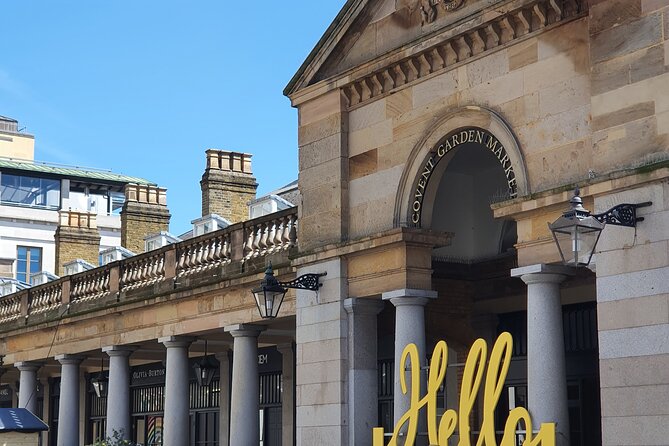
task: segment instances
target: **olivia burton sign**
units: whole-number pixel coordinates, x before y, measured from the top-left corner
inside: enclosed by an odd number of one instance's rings
[[[467,128],[454,132],[441,141],[437,147],[431,152],[426,160],[415,184],[413,199],[411,205],[411,219],[413,224],[419,225],[421,221],[421,214],[423,206],[423,201],[426,189],[433,172],[438,163],[447,153],[461,145],[472,143],[481,145],[492,152],[497,158],[504,170],[509,190],[509,198],[515,198],[517,195],[517,189],[516,178],[512,168],[511,161],[502,143],[493,135],[488,131],[478,128]]]
[[[458,411],[449,408],[437,421],[437,394],[446,374],[448,349],[445,341],[440,341],[434,349],[429,368],[426,396],[420,397],[420,383],[421,375],[419,355],[415,344],[410,344],[404,349],[400,363],[401,372],[408,357],[411,376],[410,406],[406,413],[398,420],[388,446],[396,446],[401,429],[407,424],[404,446],[413,446],[417,435],[419,412],[425,406],[427,413],[427,425],[429,445],[448,446],[448,440],[454,433],[457,425],[459,432],[458,446],[471,446],[470,416],[480,387],[487,359],[487,344],[482,338],[474,342],[466,361],[462,382]],[[512,353],[512,336],[506,332],[500,335],[495,343],[491,353],[486,376],[484,390],[483,419],[476,445],[496,446],[494,413],[508,372]],[[505,424],[500,446],[516,446],[516,428],[521,420],[525,425],[526,435],[523,446],[555,446],[555,423],[542,423],[538,432],[534,435],[529,413],[525,408],[519,407],[511,410]],[[373,428],[373,446],[384,446],[384,432],[382,427]],[[407,394],[406,374],[400,372],[400,381],[403,394]]]

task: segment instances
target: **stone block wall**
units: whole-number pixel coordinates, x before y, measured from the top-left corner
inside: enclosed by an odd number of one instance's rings
[[[59,211],[59,224],[54,235],[55,241],[55,259],[56,275],[63,275],[63,265],[76,259],[81,259],[93,265],[98,265],[99,261],[99,255],[100,235],[97,226],[97,222],[96,215],[84,212],[68,211]]]
[[[346,446],[348,442],[348,418],[347,391],[348,358],[347,339],[348,328],[346,311],[343,307],[343,300],[347,295],[345,263],[341,258],[301,268],[297,271],[298,276],[302,274],[327,272],[327,276],[321,278],[320,282],[324,284],[321,290],[317,293],[305,290],[297,290],[296,313],[296,435],[298,445]]]
[[[202,215],[217,214],[233,223],[247,220],[249,216],[248,203],[256,198],[256,190],[258,185],[251,169],[251,154],[211,149],[206,151],[207,157],[207,166],[201,180],[202,200]]]
[[[626,167],[636,167],[661,159],[669,159],[669,97],[666,93],[669,89],[669,4],[662,0],[600,0],[591,2],[589,22],[591,78],[592,146],[593,167],[595,171],[604,172]]]
[[[653,206],[637,210],[645,220],[638,223],[636,229],[607,225],[601,236],[596,259],[598,318],[603,445],[666,444],[669,433],[669,415],[666,410],[669,399],[669,300],[669,182],[665,181],[648,185],[595,198],[596,211],[601,212],[616,204],[652,201]]]
[[[129,184],[125,190],[126,199],[121,212],[121,245],[135,253],[143,253],[145,248],[144,239],[147,235],[169,230],[170,214],[166,204],[166,189],[153,186]]]
[[[321,97],[300,106],[298,135],[299,153],[299,187],[302,197],[302,204],[300,208],[298,235],[301,250],[307,251],[315,246],[345,240],[348,236],[348,115],[345,111],[345,99],[337,89]]]
[[[412,152],[439,118],[468,105],[483,106],[496,112],[507,122],[518,138],[529,173],[529,185],[532,192],[550,189],[565,183],[586,179],[593,164],[591,153],[590,118],[589,28],[587,18],[580,18],[505,47],[465,64],[408,85],[380,98],[348,110],[346,122],[336,125],[347,129],[348,203],[351,217],[348,222],[349,237],[354,239],[392,227],[398,186]],[[301,120],[310,119],[313,114],[306,109],[300,109]],[[309,173],[301,170],[301,179],[306,179]],[[329,100],[322,96],[318,101]]]

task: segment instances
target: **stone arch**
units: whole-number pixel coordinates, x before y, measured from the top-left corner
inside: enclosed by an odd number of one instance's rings
[[[449,138],[462,132],[475,131],[464,136],[473,136],[478,143],[481,135],[490,135],[494,138],[489,147],[495,153],[505,169],[509,168],[513,175],[507,174],[507,178],[513,178],[514,193],[510,197],[527,196],[530,192],[525,162],[516,137],[503,119],[493,111],[479,106],[466,106],[450,112],[435,121],[428,129],[412,150],[400,180],[395,205],[394,226],[411,226],[428,228],[435,197],[436,186],[455,152],[449,149]],[[413,215],[414,204],[419,184],[425,179],[426,171],[430,170],[426,183],[422,188],[425,189],[420,208],[421,218],[417,223]],[[501,152],[495,142],[502,146]],[[489,142],[484,139],[481,143],[485,144]],[[508,159],[504,159],[504,154]]]

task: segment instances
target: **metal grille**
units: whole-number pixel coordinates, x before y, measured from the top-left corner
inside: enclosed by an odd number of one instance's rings
[[[384,360],[378,360],[378,398],[393,398],[393,381],[394,373],[393,369],[394,365],[394,359],[388,359]]]
[[[199,386],[197,382],[193,381],[191,382],[189,387],[190,399],[190,409],[198,409],[215,408],[219,407],[220,386],[220,382],[218,379],[214,379],[209,386]]]
[[[273,405],[280,405],[282,401],[281,392],[282,394],[282,375],[280,371],[275,373],[262,374],[259,376],[260,382],[260,406],[265,407]]]
[[[132,410],[133,414],[151,413],[162,412],[164,408],[164,385],[156,385],[158,386],[141,387],[132,389]]]
[[[89,392],[90,404],[90,417],[95,418],[99,418],[106,417],[107,405],[107,397],[99,397],[93,392]]]
[[[596,307],[594,302],[563,306],[563,326],[565,349],[567,353],[590,352],[597,350],[597,334]],[[513,357],[527,356],[527,312],[518,312],[500,315],[499,332],[508,331],[513,336]]]
[[[595,304],[589,303],[564,307],[563,314],[563,322],[565,350],[571,353],[595,351],[597,348],[597,326]]]

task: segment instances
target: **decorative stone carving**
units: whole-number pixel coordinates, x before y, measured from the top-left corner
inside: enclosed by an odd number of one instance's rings
[[[432,23],[437,17],[437,11],[439,9],[445,12],[449,12],[458,9],[464,4],[464,0],[420,0],[420,8],[423,24]]]

